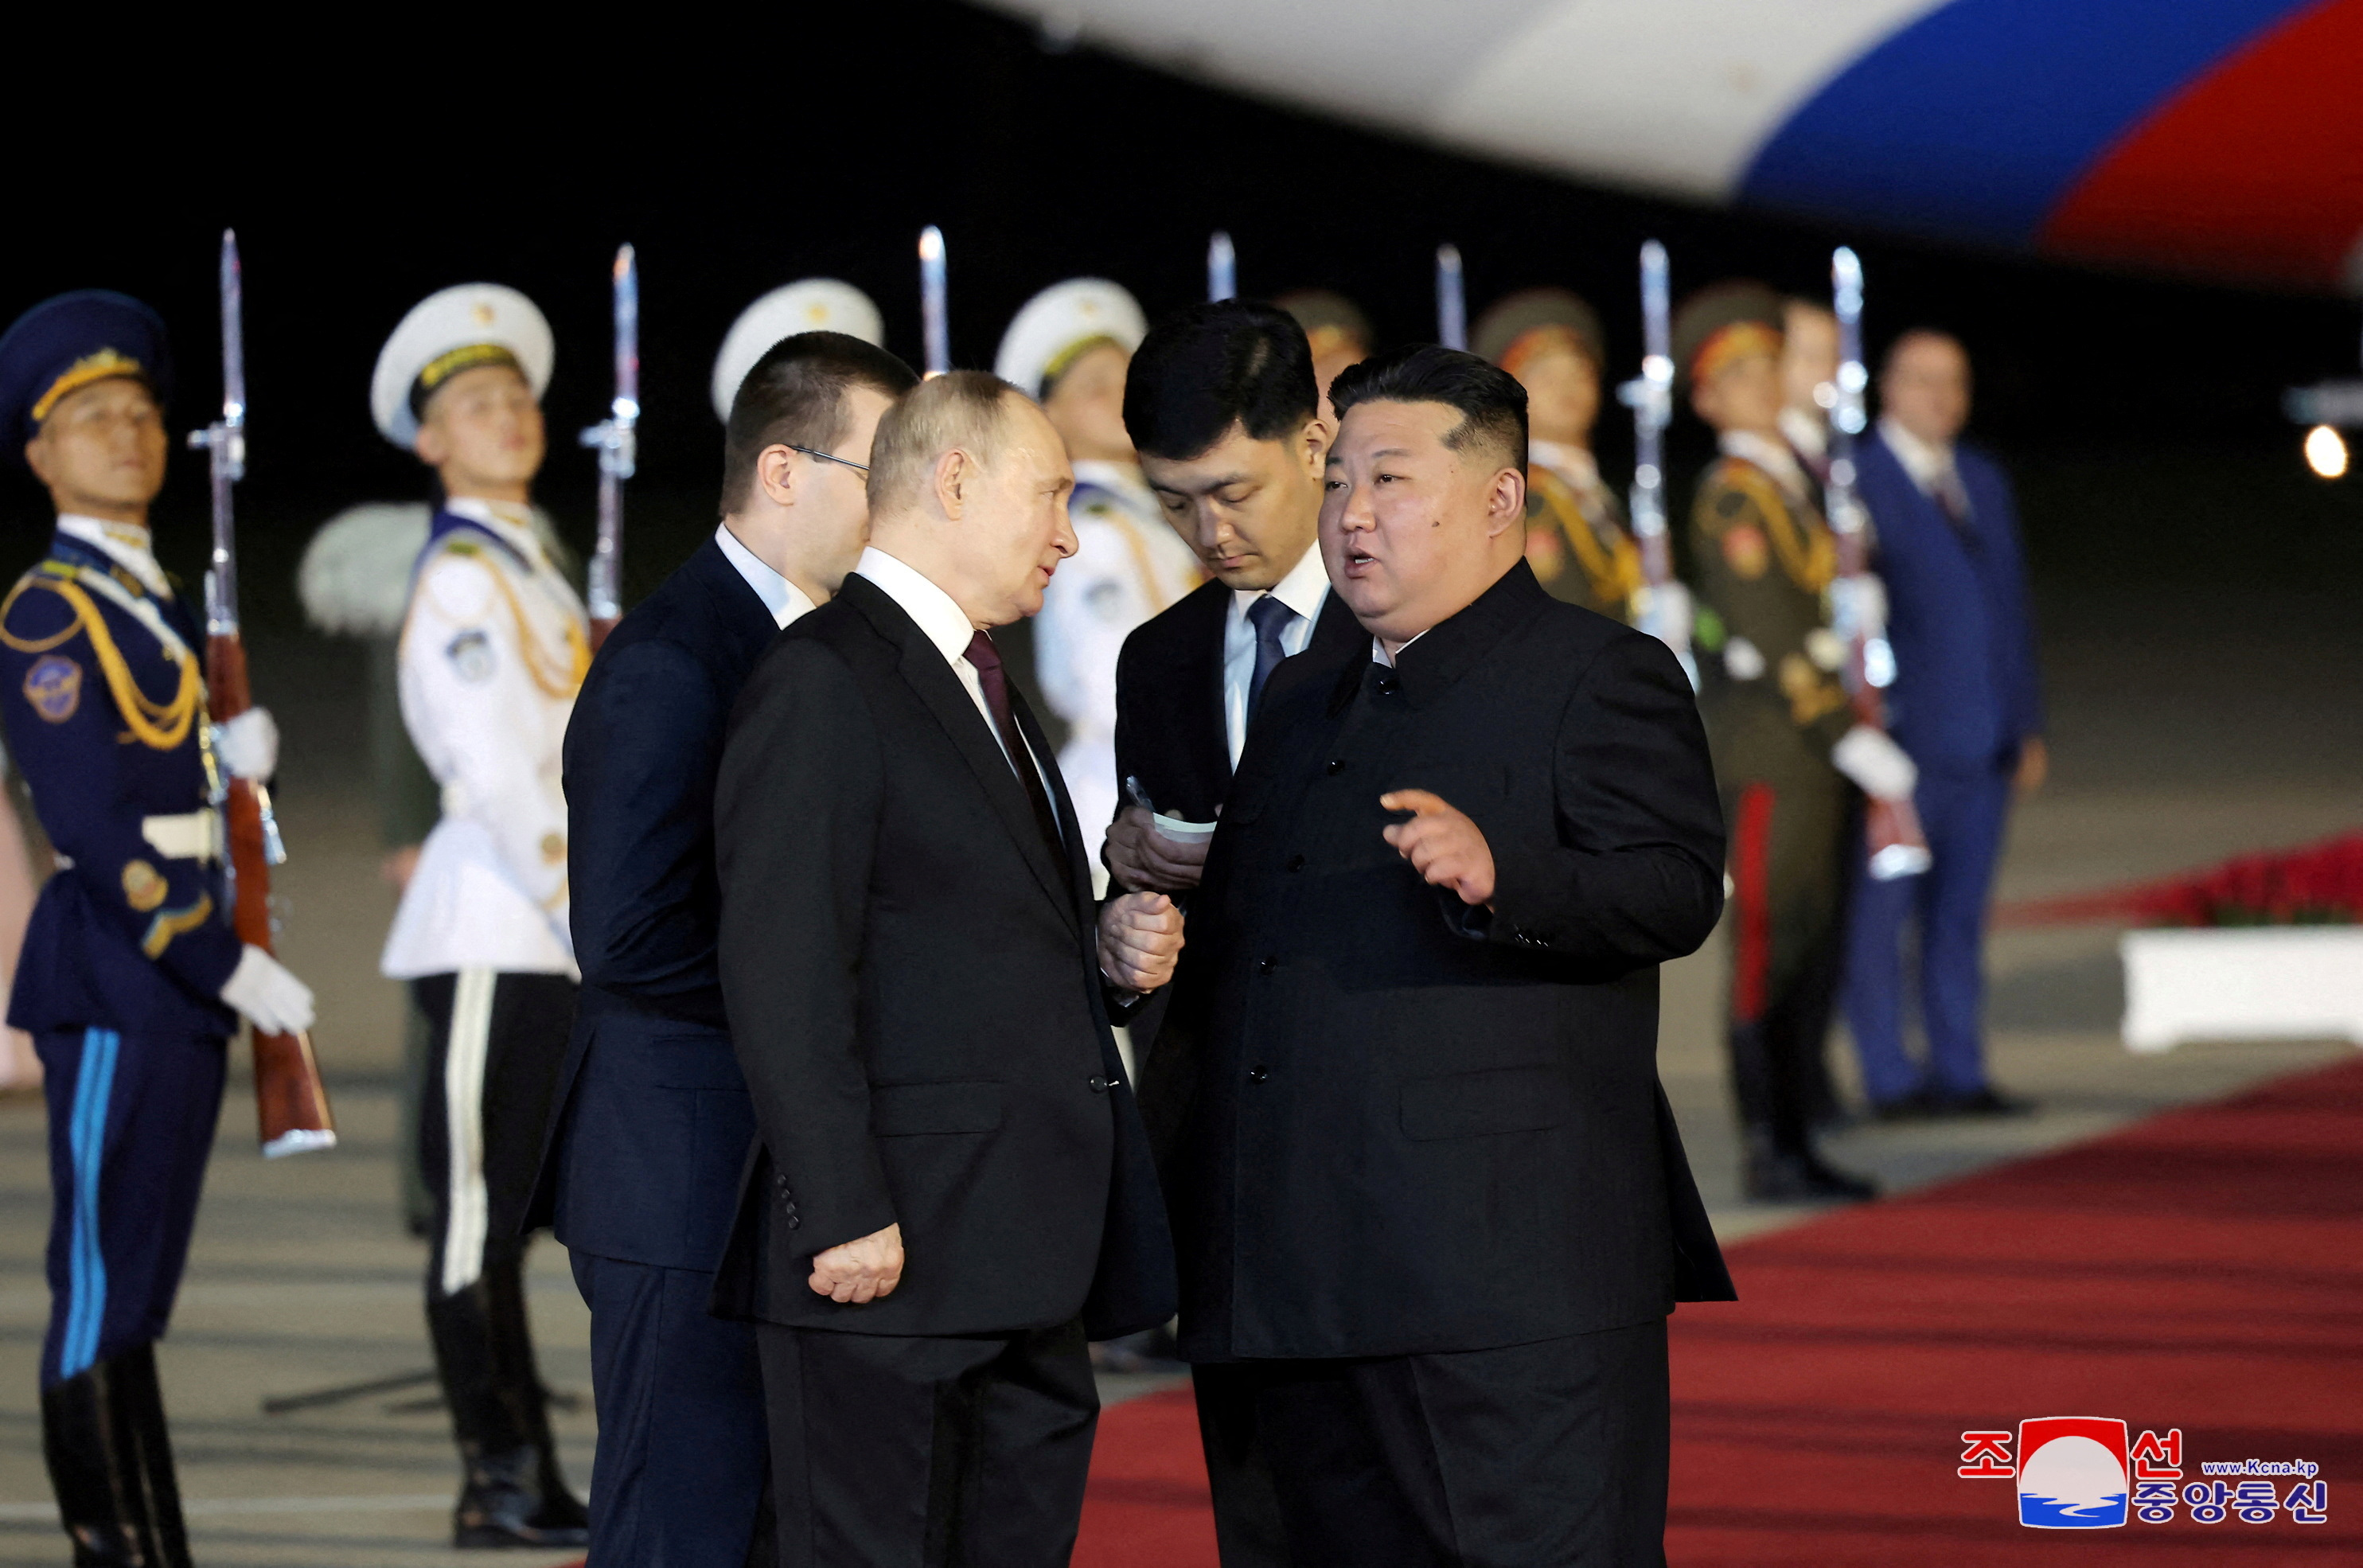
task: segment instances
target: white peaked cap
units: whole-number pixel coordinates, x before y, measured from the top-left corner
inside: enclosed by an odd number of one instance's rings
[[[1055,284],[1038,293],[1021,308],[1004,335],[995,361],[996,374],[1033,397],[1042,396],[1044,378],[1078,345],[1095,339],[1110,339],[1131,353],[1147,335],[1148,325],[1140,306],[1128,292],[1110,280],[1080,277]]]
[[[409,310],[382,350],[372,377],[371,405],[375,424],[387,439],[409,450],[418,431],[410,395],[422,373],[455,350],[481,345],[503,348],[516,361],[538,400],[547,389],[554,360],[553,338],[547,319],[528,297],[505,285],[479,283],[451,286],[429,296]]]
[[[806,332],[826,330],[841,333],[882,348],[883,320],[877,306],[861,290],[836,279],[815,277],[800,280],[771,290],[741,312],[725,338],[713,367],[711,392],[716,413],[726,424],[738,388],[757,361],[782,339]]]

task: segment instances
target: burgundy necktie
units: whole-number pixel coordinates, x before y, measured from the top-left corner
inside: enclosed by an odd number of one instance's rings
[[[993,720],[1011,764],[1026,795],[1045,842],[1051,850],[1054,862],[1064,863],[1065,851],[1056,817],[1031,753],[1015,721],[1002,660],[986,632],[980,630],[973,635],[965,656],[976,672]]]

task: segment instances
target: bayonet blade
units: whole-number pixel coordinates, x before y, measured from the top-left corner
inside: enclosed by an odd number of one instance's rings
[[[931,378],[950,370],[944,237],[939,228],[931,224],[922,230],[918,243],[921,280],[926,376]]]
[[[1438,341],[1449,349],[1467,350],[1466,312],[1461,255],[1455,245],[1448,243],[1439,246],[1436,253],[1436,281],[1438,319]]]
[[[1209,301],[1218,302],[1237,297],[1236,251],[1231,238],[1226,231],[1217,230],[1211,237],[1208,249],[1207,267]]]

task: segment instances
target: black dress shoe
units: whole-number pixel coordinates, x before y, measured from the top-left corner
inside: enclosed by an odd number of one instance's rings
[[[2000,1118],[2026,1116],[2034,1113],[2037,1107],[2033,1100],[2006,1095],[1987,1085],[1967,1094],[1932,1094],[1930,1116],[1940,1118]]]
[[[455,1512],[453,1545],[459,1549],[584,1547],[588,1542],[587,1512],[562,1485],[554,1489],[547,1485],[540,1451],[532,1446],[468,1456],[466,1484]]]
[[[1747,1196],[1758,1202],[1859,1202],[1877,1196],[1875,1184],[1828,1165],[1809,1151],[1751,1151],[1746,1162],[1744,1176]]]
[[[1889,1100],[1872,1102],[1869,1114],[1877,1122],[1889,1124],[1927,1120],[1937,1114],[1936,1095],[1925,1086]]]

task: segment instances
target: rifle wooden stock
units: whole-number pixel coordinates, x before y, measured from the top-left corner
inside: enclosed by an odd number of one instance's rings
[[[327,1095],[308,1033],[279,1034],[250,1029],[260,1141],[266,1157],[334,1146],[336,1130]],[[240,940],[270,951],[273,947],[269,904],[270,869],[258,786],[250,780],[229,778],[225,806],[227,848],[234,881],[232,925]],[[227,721],[251,707],[245,649],[238,635],[215,635],[208,640],[208,695],[210,713],[216,722]]]
[[[589,621],[589,647],[595,653],[618,623],[618,619],[612,617],[594,617]]]

